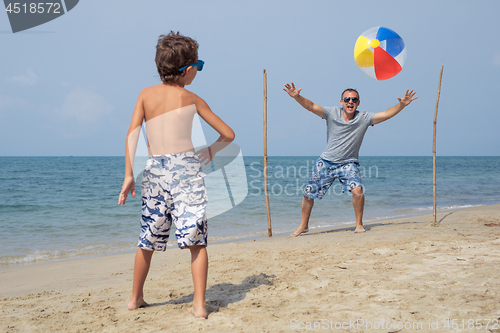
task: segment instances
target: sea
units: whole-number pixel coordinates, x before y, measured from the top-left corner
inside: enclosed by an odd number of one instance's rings
[[[118,206],[118,197],[124,177],[124,157],[0,157],[0,268],[93,256],[100,256],[135,251],[140,228],[141,199],[140,182],[136,183],[136,199],[129,196],[125,206]],[[364,217],[364,223],[433,213],[433,158],[428,156],[412,157],[366,157],[360,157],[362,180],[366,199]],[[437,156],[437,209],[441,211],[500,203],[500,157],[445,157]],[[268,237],[268,223],[264,185],[264,158],[260,156],[242,156],[243,171],[238,176],[243,195],[232,206],[208,220],[209,244],[254,239]],[[317,158],[313,156],[269,157],[267,169],[272,235],[285,235],[294,231],[300,223],[302,192]],[[350,192],[343,193],[340,184],[337,180],[322,200],[316,200],[310,220],[310,229],[318,229],[353,224],[355,220]],[[217,212],[217,191],[209,192],[209,210]],[[178,248],[172,232],[173,241],[169,241],[169,251]]]

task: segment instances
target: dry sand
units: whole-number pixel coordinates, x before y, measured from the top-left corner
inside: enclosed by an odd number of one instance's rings
[[[155,255],[145,290],[146,299],[153,306],[133,311],[127,311],[133,267],[133,254],[117,255],[0,269],[0,332],[276,332],[299,331],[378,332],[500,332],[500,204],[438,213],[439,226],[430,227],[431,215],[365,224],[366,234],[353,234],[354,226],[314,231],[296,238],[280,236],[252,241],[208,245],[210,262],[207,295],[209,319],[196,319],[187,313],[193,298],[189,261],[189,251],[173,249]],[[294,216],[291,223],[297,224],[298,217]]]

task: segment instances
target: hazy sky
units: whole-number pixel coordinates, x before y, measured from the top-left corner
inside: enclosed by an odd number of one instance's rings
[[[24,32],[12,33],[6,12],[0,13],[0,155],[114,156],[123,155],[126,134],[137,97],[142,88],[160,83],[154,62],[157,37],[173,30],[196,39],[200,43],[199,56],[206,64],[189,89],[205,99],[215,113],[234,129],[237,143],[245,156],[263,155],[263,68],[268,74],[268,154],[319,156],[326,144],[326,122],[302,108],[282,90],[284,83],[293,81],[305,97],[322,106],[339,105],[340,93],[347,87],[358,88],[361,99],[360,110],[380,112],[396,104],[407,88],[415,89],[419,98],[393,119],[368,129],[360,154],[365,156],[432,155],[432,133],[440,66],[444,68],[438,118],[437,155],[500,155],[499,106],[496,97],[500,89],[500,46],[498,42],[500,1],[369,1],[297,0],[277,1],[179,1],[107,1],[81,0],[73,10],[52,21]],[[394,78],[377,82],[363,74],[354,63],[353,51],[356,38],[367,29],[381,25],[395,30],[405,41],[408,54],[404,70]],[[205,125],[205,133],[208,141],[217,139],[216,133]]]

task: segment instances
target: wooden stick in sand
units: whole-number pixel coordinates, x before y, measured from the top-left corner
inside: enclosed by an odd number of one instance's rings
[[[436,105],[435,112],[434,120],[433,141],[433,201],[433,220],[432,224],[437,226],[437,217],[436,219],[437,211],[436,188],[436,136],[437,118],[438,108],[440,96],[441,85],[443,70],[443,66],[441,66],[438,89]]]
[[[268,189],[267,166],[267,76],[266,69],[263,70],[264,86],[264,183],[266,202],[267,215],[268,225],[268,236],[272,238],[271,218],[270,214],[269,197]]]

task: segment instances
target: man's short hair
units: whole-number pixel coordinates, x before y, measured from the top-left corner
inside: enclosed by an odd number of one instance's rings
[[[198,43],[190,37],[182,36],[179,32],[175,33],[172,31],[167,35],[160,35],[158,41],[156,48],[156,52],[155,61],[160,78],[165,83],[174,82],[184,75],[184,71],[179,71],[179,68],[191,64],[198,62]]]
[[[356,89],[352,88],[348,88],[344,90],[341,95],[341,99],[343,99],[343,96],[345,92],[354,92],[358,95],[358,99],[360,98],[359,93]]]

